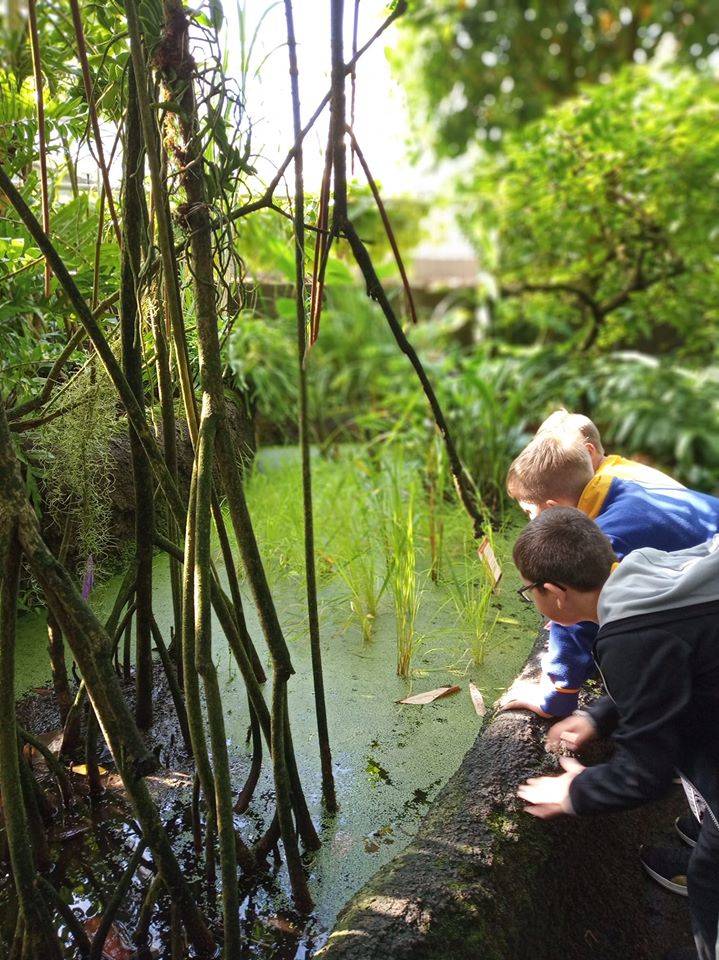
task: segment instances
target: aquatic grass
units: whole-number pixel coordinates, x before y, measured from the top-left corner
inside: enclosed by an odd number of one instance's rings
[[[418,583],[415,543],[415,490],[413,481],[402,468],[401,461],[390,465],[386,472],[387,484],[385,491],[386,508],[383,541],[387,571],[387,581],[394,605],[396,628],[396,674],[405,679],[410,676],[413,657],[419,641],[415,630],[422,590]]]
[[[446,489],[447,471],[448,467],[446,449],[441,439],[435,430],[430,443],[426,464],[428,536],[430,555],[430,568],[429,575],[433,582],[437,583],[441,577],[444,540],[445,520],[443,511]]]
[[[357,620],[361,628],[363,643],[372,641],[374,625],[377,617],[380,600],[386,588],[388,578],[387,573],[382,579],[380,568],[371,542],[366,548],[361,550],[347,561],[337,565],[336,572],[348,588],[350,596],[350,608],[353,618]]]
[[[468,652],[475,666],[481,666],[485,659],[488,645],[494,632],[499,615],[498,610],[493,613],[492,602],[494,585],[482,561],[477,557],[475,540],[466,537],[461,567],[459,571],[456,564],[449,563],[449,578],[447,582],[448,591],[464,634],[469,640]]]

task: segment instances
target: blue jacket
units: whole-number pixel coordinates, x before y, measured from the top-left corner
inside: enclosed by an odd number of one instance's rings
[[[615,477],[606,479],[598,501],[595,494],[590,514],[611,542],[619,560],[636,548],[652,547],[665,551],[676,551],[702,543],[719,531],[719,499],[684,487],[672,486],[654,487]],[[577,706],[579,688],[593,672],[592,650],[598,631],[597,624],[583,622],[571,627],[550,623],[548,649],[542,660],[542,710],[555,716],[568,716]]]

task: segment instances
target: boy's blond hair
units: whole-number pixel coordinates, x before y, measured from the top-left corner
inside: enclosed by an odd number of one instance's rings
[[[560,435],[579,433],[585,441],[591,443],[599,454],[603,455],[604,451],[599,430],[591,419],[581,414],[571,413],[564,408],[559,408],[543,421],[537,431],[535,436],[545,433]]]
[[[541,430],[511,464],[507,478],[507,492],[516,500],[536,504],[542,504],[560,498],[565,499],[576,505],[585,487],[594,474],[591,458],[583,437],[577,433],[552,433]]]

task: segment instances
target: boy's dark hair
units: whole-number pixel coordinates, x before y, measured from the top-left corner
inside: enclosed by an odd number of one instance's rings
[[[569,507],[553,507],[545,510],[524,529],[515,543],[513,551],[513,560],[522,576],[531,583],[549,582],[583,591],[589,591],[603,586],[609,575],[616,558],[610,542],[597,525],[578,509]]]

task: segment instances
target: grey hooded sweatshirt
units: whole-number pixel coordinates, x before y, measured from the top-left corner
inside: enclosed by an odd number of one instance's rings
[[[575,812],[581,814],[635,807],[654,800],[669,790],[678,770],[719,824],[719,535],[701,545],[671,553],[645,547],[629,553],[610,576],[600,596],[598,609],[600,628],[594,648],[595,659],[609,694],[588,710],[603,735],[611,733],[617,749],[608,762],[585,770],[572,783],[569,796]]]

